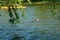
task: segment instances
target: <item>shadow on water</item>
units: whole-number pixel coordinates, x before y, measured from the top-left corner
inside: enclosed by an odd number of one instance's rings
[[[10,40],[26,40],[25,37],[20,37],[19,35],[15,34],[14,33],[14,37]]]

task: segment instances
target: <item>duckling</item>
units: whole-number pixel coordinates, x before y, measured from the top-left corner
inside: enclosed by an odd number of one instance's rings
[[[36,18],[32,19],[32,21],[30,23],[38,22],[40,19],[41,18]]]

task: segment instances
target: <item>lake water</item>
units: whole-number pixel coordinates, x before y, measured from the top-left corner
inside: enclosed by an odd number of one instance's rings
[[[17,39],[19,40],[60,40],[60,5],[56,5],[55,10],[55,15],[52,10],[53,10],[53,8],[50,4],[49,6],[47,5],[48,6],[43,5],[39,6],[41,5],[37,6],[39,5],[35,6],[25,6],[28,7],[23,9],[23,10],[18,9],[17,12],[19,14],[20,20],[19,18],[20,23],[15,24],[11,24],[8,22],[9,18],[8,11],[5,9],[0,9],[0,40],[11,40],[16,36],[14,35],[18,35],[20,38]],[[24,16],[22,15],[24,12]],[[22,11],[23,11],[23,12],[22,13]]]

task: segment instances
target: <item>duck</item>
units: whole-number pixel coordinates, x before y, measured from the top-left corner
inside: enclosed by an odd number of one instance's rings
[[[40,19],[41,18],[33,18],[32,21],[28,22],[31,23],[38,22]]]

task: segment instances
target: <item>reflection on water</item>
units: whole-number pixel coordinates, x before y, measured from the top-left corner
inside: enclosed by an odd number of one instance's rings
[[[16,24],[11,24],[7,21],[9,20],[8,11],[5,9],[6,10],[0,9],[0,16],[1,14],[0,19],[0,40],[11,40],[16,34],[20,37],[17,38],[24,37],[21,39],[17,39],[20,40],[60,40],[60,26],[59,28],[60,24],[60,10],[59,12],[60,8],[59,6],[60,6],[60,5],[59,5],[56,6],[55,15],[53,15],[53,13],[51,11],[52,7],[51,9],[51,6],[26,6],[28,7],[23,10],[24,12],[24,16],[21,15],[23,14],[22,10],[18,9],[17,12],[19,15],[20,19],[20,23]],[[14,34],[15,34],[15,35],[14,36]],[[24,38],[26,39],[23,39]]]

